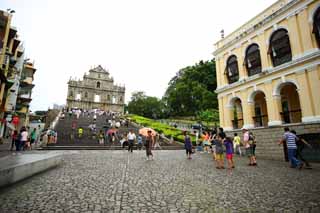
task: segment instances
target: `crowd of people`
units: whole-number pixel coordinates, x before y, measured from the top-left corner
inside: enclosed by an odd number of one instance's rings
[[[234,158],[234,154],[238,154],[240,156],[248,156],[248,166],[257,166],[256,151],[257,142],[254,133],[245,128],[242,128],[242,140],[236,132],[233,137],[228,137],[222,127],[217,130],[200,132],[200,131],[193,132],[195,139],[195,144],[196,148],[194,148],[191,138],[191,134],[186,131],[184,133],[184,141],[187,159],[192,159],[192,155],[196,152],[203,153],[211,153],[213,159],[216,163],[216,169],[225,169],[225,161],[227,161],[227,168],[230,170],[235,168]],[[311,167],[310,163],[304,158],[302,150],[307,146],[311,148],[311,145],[301,138],[299,138],[294,130],[290,131],[288,127],[284,127],[285,132],[283,136],[279,141],[279,144],[284,144],[285,148],[285,152],[287,152],[288,159],[291,168],[298,168],[300,169],[304,167],[310,169]]]

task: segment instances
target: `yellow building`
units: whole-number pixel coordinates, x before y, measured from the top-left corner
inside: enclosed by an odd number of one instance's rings
[[[220,124],[227,130],[239,129],[243,127],[247,128],[268,127],[277,126],[285,124],[297,124],[320,123],[320,38],[320,0],[279,0],[268,8],[232,33],[216,43],[214,54],[216,60],[217,86],[216,91],[218,95],[220,115]]]

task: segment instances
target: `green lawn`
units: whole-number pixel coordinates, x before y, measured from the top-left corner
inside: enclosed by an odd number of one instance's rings
[[[169,138],[172,136],[174,140],[179,142],[183,142],[184,140],[183,132],[180,130],[169,125],[161,123],[151,119],[136,115],[127,115],[126,117],[132,119],[130,120],[140,125],[151,128],[158,132],[159,133],[164,133],[165,136]],[[194,141],[195,143],[195,136],[191,135],[193,143]]]

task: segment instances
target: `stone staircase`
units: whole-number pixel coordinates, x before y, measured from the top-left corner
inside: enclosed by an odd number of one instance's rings
[[[119,141],[122,135],[127,134],[131,129],[137,136],[139,131],[139,127],[135,124],[130,122],[128,126],[122,126],[118,129],[117,134],[120,138],[112,144],[107,142],[101,146],[98,142],[98,138],[97,136],[101,129],[105,133],[107,126],[107,121],[112,118],[105,115],[98,116],[95,122],[92,116],[83,116],[81,115],[78,119],[74,116],[69,117],[67,114],[64,119],[60,119],[55,128],[56,132],[57,130],[58,139],[56,144],[48,144],[47,147],[43,147],[42,149],[49,150],[119,150],[123,149]],[[183,145],[175,142],[170,144],[164,139],[160,141],[162,149],[168,150],[172,150],[183,149]],[[96,124],[96,133],[94,133],[90,130],[89,125],[94,123]],[[83,128],[83,134],[81,138],[78,137],[78,130],[79,126]],[[72,125],[73,123],[77,124],[75,130],[72,129]]]

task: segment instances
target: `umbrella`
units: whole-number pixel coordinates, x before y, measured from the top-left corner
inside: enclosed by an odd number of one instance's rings
[[[107,132],[108,135],[112,135],[110,134],[115,133],[117,132],[117,129],[111,128],[113,129],[109,129]]]
[[[157,134],[156,131],[150,128],[145,128],[147,127],[139,129],[139,134],[143,135],[144,136],[148,136],[148,131],[151,131],[151,135],[154,136]]]

